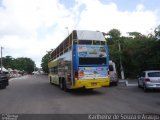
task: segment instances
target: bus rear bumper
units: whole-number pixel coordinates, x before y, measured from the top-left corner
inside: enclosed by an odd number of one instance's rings
[[[76,81],[75,85],[71,87],[71,89],[84,88],[88,89],[97,88],[106,87],[110,85],[110,79],[108,78],[104,79],[100,79],[92,80],[87,79],[89,80],[76,80]]]

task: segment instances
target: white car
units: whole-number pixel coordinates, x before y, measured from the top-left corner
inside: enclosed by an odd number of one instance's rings
[[[109,63],[110,79],[110,84],[113,85],[117,86],[119,81],[118,78],[117,71],[116,70],[115,63],[114,62],[110,60]]]
[[[141,87],[145,90],[143,91],[147,91],[149,89],[160,89],[160,70],[145,70],[147,71],[143,71],[138,78],[138,87]]]

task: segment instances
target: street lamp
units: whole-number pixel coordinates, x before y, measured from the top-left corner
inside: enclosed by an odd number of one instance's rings
[[[69,36],[69,31],[68,27],[65,27],[65,30],[66,28]]]
[[[1,74],[3,72],[2,67],[2,51],[3,47],[1,45]]]

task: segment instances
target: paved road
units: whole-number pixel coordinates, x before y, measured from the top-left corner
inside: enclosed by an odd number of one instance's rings
[[[52,113],[50,114],[61,113],[74,113],[72,114],[81,113],[89,114],[98,113],[160,113],[160,92],[152,91],[148,93],[144,93],[142,90],[135,86],[128,86],[128,87],[121,85],[117,87],[110,87],[106,88],[96,89],[92,91],[81,90],[77,90],[67,93],[59,89],[59,87],[54,85],[50,85],[48,81],[47,76],[43,75],[27,75],[16,79],[12,79],[9,86],[6,89],[0,90],[0,113],[25,113],[30,114],[28,113],[43,114],[41,113],[47,114]]]

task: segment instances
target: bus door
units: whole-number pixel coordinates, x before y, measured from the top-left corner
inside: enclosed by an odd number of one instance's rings
[[[78,76],[78,72],[77,63],[78,65],[77,60],[77,45],[73,45],[72,50],[72,65],[71,63],[72,67],[72,72],[71,76],[72,80],[72,85],[75,85],[75,80],[76,80]]]

